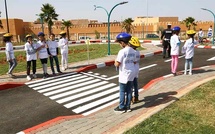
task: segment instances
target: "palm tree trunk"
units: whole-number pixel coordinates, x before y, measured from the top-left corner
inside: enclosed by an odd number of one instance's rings
[[[70,40],[69,29],[69,27],[67,27],[67,34],[68,42]]]
[[[52,32],[52,28],[51,25],[48,25],[48,32],[50,36]]]

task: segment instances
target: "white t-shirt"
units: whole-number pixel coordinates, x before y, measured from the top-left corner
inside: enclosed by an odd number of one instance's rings
[[[197,43],[196,39],[195,41],[194,39],[194,43],[191,37],[190,39],[186,40],[186,41],[183,47],[182,48],[182,53],[185,53],[185,59],[189,59],[193,57],[194,55],[194,47]]]
[[[203,31],[199,31],[198,34],[199,37],[203,37],[204,36],[204,32]]]
[[[66,53],[68,53],[68,40],[64,38],[61,38],[58,43],[58,45],[61,50],[61,54]]]
[[[119,67],[119,82],[125,84],[129,81],[133,81],[135,76],[135,68],[134,63],[136,60],[136,54],[134,49],[130,47],[126,47],[122,49],[118,52],[118,53],[116,61],[120,62],[121,63]]]
[[[179,50],[180,42],[179,38],[175,33],[172,37],[171,35],[170,43],[171,47],[171,55],[179,55]]]
[[[31,45],[28,41],[25,45],[26,56],[26,60],[28,61],[35,60],[37,59],[37,55],[36,50],[38,48],[38,44],[34,43]]]
[[[56,56],[57,55],[57,51],[58,43],[55,41],[49,41],[47,42],[49,49],[49,50],[52,56]]]
[[[13,46],[11,42],[6,42],[6,46],[5,51],[7,59],[7,61],[12,60],[10,59],[15,59],[14,53]]]
[[[41,59],[49,58],[48,57],[48,52],[46,47],[41,48],[38,52],[40,60]],[[45,45],[46,45],[46,43],[44,40],[43,42],[39,41],[38,42],[38,47]]]
[[[140,57],[140,52],[138,50],[134,50],[136,51],[136,64],[134,64],[136,73],[135,76],[135,78],[138,78],[139,71],[139,67]]]

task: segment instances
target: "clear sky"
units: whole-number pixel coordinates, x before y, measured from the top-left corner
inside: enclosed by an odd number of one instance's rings
[[[59,15],[59,20],[66,19],[64,20],[75,19],[86,19],[97,20],[101,22],[107,22],[107,15],[103,9],[98,9],[94,12],[94,5],[101,6],[105,8],[109,11],[116,4],[124,0],[7,0],[8,14],[10,18],[19,18],[25,21],[33,21],[37,19],[37,17],[35,14],[41,13],[40,9],[42,4],[49,3],[55,7],[56,11]],[[134,19],[137,16],[147,16],[147,11],[149,16],[178,16],[180,21],[190,16],[193,17],[198,21],[200,20],[205,21],[213,21],[213,17],[211,13],[204,11],[199,8],[203,7],[212,10],[215,14],[215,0],[127,0],[128,2],[127,4],[116,7],[113,11],[111,15],[111,21],[115,20],[120,21],[130,17]],[[5,18],[5,13],[4,0],[0,0],[0,4],[1,18]]]

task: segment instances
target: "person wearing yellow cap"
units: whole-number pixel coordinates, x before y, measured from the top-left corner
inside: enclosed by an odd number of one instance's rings
[[[13,44],[11,43],[13,35],[9,33],[7,33],[3,35],[3,41],[4,41],[6,45],[5,50],[7,60],[9,64],[9,71],[7,73],[9,77],[15,77],[12,73],[12,72],[17,65],[17,63],[16,59],[14,55]]]
[[[25,48],[24,48],[26,52],[27,69],[27,80],[29,80],[29,82],[32,78],[33,77],[33,78],[37,78],[36,73],[36,67],[37,53],[36,55],[37,50],[39,50],[38,44],[34,43],[32,40],[32,36],[33,35],[29,34],[25,36],[27,37],[26,38],[27,42],[25,44]],[[32,77],[30,76],[31,62],[32,64],[32,69],[33,75]]]
[[[185,68],[184,73],[186,76],[187,72],[188,65],[189,63],[189,75],[192,75],[192,70],[193,62],[192,62],[194,54],[194,47],[197,43],[197,42],[194,38],[194,37],[196,33],[194,30],[190,30],[186,32],[188,33],[187,34],[189,38],[188,41],[187,39],[183,47],[182,48],[182,53],[186,54],[185,55]]]
[[[139,102],[138,95],[139,97],[138,88],[138,81],[139,67],[140,57],[140,53],[137,49],[139,46],[140,48],[140,43],[138,38],[136,37],[132,37],[129,42],[129,46],[133,48],[135,50],[136,54],[136,63],[134,64],[135,68],[135,76],[133,82],[133,86],[132,86],[134,90],[134,97],[132,97],[132,103],[136,103]]]
[[[65,71],[68,67],[68,40],[66,38],[66,33],[67,32],[63,31],[61,32],[60,33],[61,39],[59,41],[58,46],[61,50],[61,64],[62,70],[64,70]]]

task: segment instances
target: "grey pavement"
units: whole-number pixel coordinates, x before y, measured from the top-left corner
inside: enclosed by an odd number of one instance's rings
[[[69,117],[61,118],[57,121],[44,124],[39,127],[32,128],[31,130],[23,130],[22,134],[24,133],[35,134],[60,134],[58,133],[67,134],[118,134],[122,133],[126,131],[148,118],[152,115],[158,112],[180,98],[182,96],[186,94],[192,90],[196,87],[202,84],[215,78],[215,66],[210,66],[206,67],[200,68],[194,70],[192,75],[179,75],[174,77],[171,75],[166,76],[168,77],[163,77],[159,80],[154,83],[147,88],[140,92],[140,97],[139,95],[140,102],[131,106],[132,112],[120,114],[116,114],[113,110],[118,104],[115,104],[104,109],[91,115],[83,117],[71,118]],[[116,58],[116,54],[111,56],[109,56],[97,59],[90,60],[90,64],[96,64],[102,62],[113,60]],[[148,49],[141,51],[141,54],[157,51],[161,50],[161,48],[151,45],[142,45]],[[69,65],[71,67],[79,66],[83,65],[87,65],[89,61],[84,61]],[[67,71],[71,71],[77,70],[73,68]],[[25,77],[19,81],[25,81]],[[170,83],[172,84],[165,84]],[[2,76],[0,77],[6,77]]]

